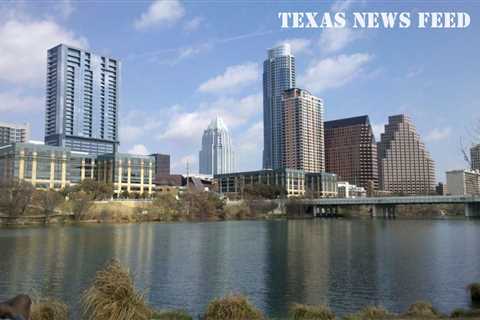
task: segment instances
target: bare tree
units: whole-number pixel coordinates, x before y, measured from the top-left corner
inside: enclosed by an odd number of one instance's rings
[[[2,184],[0,187],[0,210],[9,215],[16,217],[23,215],[26,211],[32,200],[32,196],[34,191],[34,187],[28,182],[15,180],[11,182]]]
[[[464,159],[468,165],[470,168],[472,164],[472,160],[470,156],[470,148],[480,144],[480,119],[476,119],[474,123],[466,128],[466,138],[460,136],[460,150]]]
[[[45,224],[47,224],[51,215],[55,212],[55,210],[64,200],[62,194],[53,190],[39,190],[34,193],[34,197],[37,205],[40,206],[45,218]]]

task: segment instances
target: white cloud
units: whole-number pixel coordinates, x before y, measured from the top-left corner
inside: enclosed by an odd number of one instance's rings
[[[330,9],[331,12],[335,12],[348,10],[351,6],[353,4],[354,0],[338,0],[333,3]]]
[[[135,144],[128,152],[128,153],[136,155],[146,155],[150,154],[150,153],[146,147],[145,145],[141,144]]]
[[[186,154],[188,155],[181,156],[180,159],[175,160],[171,165],[171,171],[175,173],[186,173],[187,171],[187,165],[188,163],[189,173],[191,174],[197,172],[198,172],[198,154]]]
[[[44,97],[26,96],[16,90],[15,92],[0,92],[0,113],[13,113],[36,112],[44,110]]]
[[[61,17],[61,18],[66,19],[71,16],[71,14],[75,11],[75,7],[72,1],[73,0],[57,0],[54,4],[54,10],[58,12]]]
[[[281,44],[286,43],[290,44],[293,54],[296,55],[302,53],[306,53],[310,52],[311,40],[303,38],[289,38],[291,39],[286,39],[277,43],[277,46]]]
[[[339,51],[343,49],[351,43],[356,40],[362,37],[361,31],[345,27],[346,28],[332,28],[326,29],[321,33],[319,42],[319,46],[321,51],[326,54],[333,53]]]
[[[135,28],[140,30],[149,28],[155,26],[174,23],[185,15],[185,10],[182,4],[177,0],[155,0],[150,6],[147,11],[142,14],[140,18],[135,21],[134,24]]]
[[[184,30],[188,32],[191,32],[196,30],[200,27],[204,20],[204,18],[202,17],[195,17],[193,18],[184,24]]]
[[[320,92],[326,89],[341,87],[359,76],[362,72],[367,63],[371,61],[372,56],[363,52],[350,55],[340,55],[335,57],[322,59],[314,62],[308,67],[305,73],[299,79],[299,83],[308,90],[308,89],[314,92]]]
[[[425,141],[428,142],[432,142],[441,141],[446,139],[450,136],[451,132],[451,128],[450,127],[447,127],[443,128],[435,128],[431,130],[428,133],[425,137]]]
[[[181,111],[175,112],[172,116],[165,120],[166,126],[165,130],[156,136],[160,140],[180,143],[198,143],[204,130],[212,119],[218,116],[222,117],[229,129],[233,129],[248,122],[249,119],[257,115],[261,107],[262,99],[261,94],[253,94],[240,99],[228,98],[221,98],[213,102],[200,104],[196,110],[189,112]]]
[[[246,63],[227,67],[224,73],[206,81],[199,86],[198,91],[203,92],[223,92],[226,90],[236,89],[240,87],[245,86],[259,80],[259,68],[257,63],[248,62]]]
[[[78,37],[73,32],[64,29],[54,21],[46,20],[16,20],[12,18],[0,24],[0,81],[17,84],[37,86],[42,86],[45,82],[47,49],[52,47],[61,43],[82,47],[87,47],[87,39]]]
[[[422,66],[413,66],[408,69],[406,76],[406,78],[412,78],[417,77],[417,76],[422,74],[424,70]]]

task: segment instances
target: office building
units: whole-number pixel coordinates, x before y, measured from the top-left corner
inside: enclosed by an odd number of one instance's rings
[[[202,147],[199,153],[199,173],[212,176],[216,174],[235,172],[235,157],[232,145],[230,134],[227,127],[221,118],[217,117],[209,124],[208,128],[204,131],[202,139]]]
[[[377,147],[372,128],[368,116],[363,116],[334,120],[325,122],[325,143],[326,165],[326,171],[337,174],[338,179],[363,188],[376,190],[378,186]]]
[[[121,73],[121,63],[117,59],[96,54],[89,51],[61,44],[47,51],[47,80],[45,126],[45,141],[46,145],[66,147],[74,151],[87,152],[94,155],[116,152],[119,143],[118,138],[118,121],[119,97]]]
[[[170,175],[170,155],[166,154],[160,154],[156,153],[158,154],[152,154],[152,155],[155,159],[155,177],[165,177]]]
[[[462,170],[453,170],[446,172],[448,191],[448,195],[473,196],[480,196],[480,171]]]
[[[378,144],[378,161],[380,188],[383,190],[402,195],[422,195],[435,193],[435,175],[434,162],[418,134],[414,125],[409,117],[405,115],[389,116],[389,122],[385,126],[385,131],[381,135],[381,140]]]
[[[263,98],[264,136],[263,169],[275,169],[283,167],[283,157],[284,153],[283,148],[283,122],[282,93],[287,89],[295,88],[295,59],[291,52],[290,44],[283,44],[268,51],[268,58],[264,61],[263,68]]]
[[[13,143],[27,143],[30,138],[30,128],[29,124],[17,124],[2,122],[0,122],[0,145],[3,145]]]
[[[6,145],[0,147],[0,182],[9,182],[15,179],[26,181],[31,183],[35,188],[42,189],[52,189],[59,190],[76,184],[87,178],[94,179],[94,173],[95,159],[86,153],[72,151],[67,148],[25,143],[15,143]]]
[[[477,144],[470,149],[471,161],[471,169],[474,170],[480,170],[480,144]]]
[[[98,156],[96,167],[98,181],[102,181],[113,185],[114,194],[118,196],[125,192],[129,193],[134,193],[142,195],[150,195],[153,193],[155,186],[153,179],[155,166],[155,157],[151,156],[144,156],[119,153],[113,154],[106,154]]]
[[[447,185],[439,181],[435,188],[435,191],[437,195],[441,195],[442,196],[449,194],[448,193]]]
[[[350,183],[345,181],[342,181],[337,183],[338,196],[340,198],[353,198],[366,197],[367,193],[365,188],[351,184]]]
[[[245,186],[262,185],[278,186],[284,189],[285,193],[288,197],[295,196],[302,196],[306,195],[310,197],[336,197],[336,175],[322,172],[316,173],[306,173],[302,170],[283,168],[272,170],[272,169],[224,174],[215,175],[214,178],[219,194],[242,196],[243,192]]]
[[[284,130],[283,163],[282,167],[303,170],[306,172],[325,172],[324,134],[323,119],[323,103],[321,99],[312,95],[308,91],[295,88],[286,90],[282,95],[282,102]]]

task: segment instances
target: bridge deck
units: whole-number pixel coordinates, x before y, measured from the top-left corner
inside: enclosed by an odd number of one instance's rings
[[[373,197],[351,198],[332,198],[310,199],[301,200],[303,204],[310,205],[368,205],[399,205],[406,204],[404,205],[412,204],[455,204],[476,203],[480,203],[480,197],[476,196],[407,196],[403,197],[399,196],[400,197]]]

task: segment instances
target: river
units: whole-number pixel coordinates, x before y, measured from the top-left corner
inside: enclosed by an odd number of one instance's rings
[[[403,311],[416,300],[428,300],[445,313],[459,307],[469,308],[469,300],[465,288],[469,283],[480,280],[480,220],[368,220],[317,219],[312,220],[244,221],[160,224],[156,223],[110,225],[108,224],[0,229],[0,300],[22,292],[60,298],[73,308],[73,313],[78,314],[80,294],[91,282],[96,272],[111,258],[117,258],[134,273],[137,287],[144,291],[149,303],[158,308],[185,309],[193,315],[201,314],[210,300],[231,293],[244,293],[258,307],[271,317],[285,317],[289,305],[294,302],[313,304],[328,304],[337,314],[346,314],[367,305],[380,305],[395,312]]]

